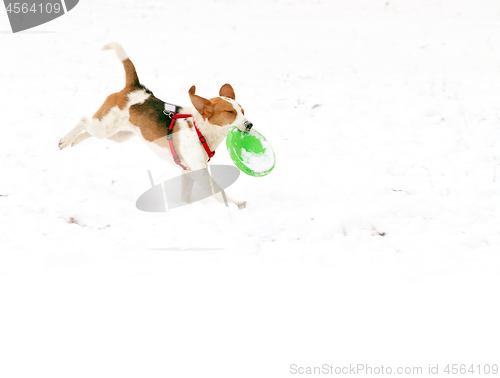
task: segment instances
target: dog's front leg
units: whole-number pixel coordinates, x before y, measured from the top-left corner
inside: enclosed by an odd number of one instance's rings
[[[239,209],[242,209],[246,207],[246,201],[236,200],[231,197],[227,195],[223,188],[214,180],[208,170],[209,169],[203,169],[204,175],[200,176],[205,186],[207,194],[215,198],[218,202],[227,204],[232,203],[238,206]]]
[[[232,203],[236,205],[240,209],[244,209],[246,206],[246,201],[240,200],[236,200],[231,197],[222,189],[217,193],[213,196],[220,202],[228,203]]]
[[[215,197],[216,200],[221,203],[232,203],[238,206],[239,209],[243,209],[246,205],[246,201],[236,200],[227,195],[212,177],[209,172],[204,153],[201,148],[198,150],[190,150],[189,153],[184,153],[186,163],[191,169],[192,175],[185,175],[187,176],[191,176],[197,183],[201,190],[208,196]],[[193,184],[195,182],[190,182],[189,192],[183,192],[183,198],[186,196],[191,195]],[[185,202],[189,203],[191,202],[185,201]]]
[[[228,196],[212,177],[209,172],[208,167],[192,171],[183,171],[181,177],[180,196],[176,196],[177,198],[181,197],[182,202],[189,204],[204,198],[213,197],[218,201],[222,203],[234,203],[241,209],[245,208],[246,202],[244,201],[237,201]]]
[[[191,195],[193,186],[195,181],[191,174],[191,172],[186,170],[182,170],[181,181],[181,198],[183,202],[187,203],[191,203]]]

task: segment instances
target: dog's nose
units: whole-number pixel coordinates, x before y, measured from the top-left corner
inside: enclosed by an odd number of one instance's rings
[[[251,122],[247,121],[244,122],[245,130],[247,132],[249,132],[253,126],[253,124]]]

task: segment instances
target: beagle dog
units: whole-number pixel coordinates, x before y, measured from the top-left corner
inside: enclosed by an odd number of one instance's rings
[[[91,137],[101,139],[105,138],[119,143],[124,142],[135,136],[139,137],[162,159],[181,168],[184,173],[204,169],[209,177],[207,163],[215,150],[221,143],[230,129],[235,126],[242,131],[249,131],[252,125],[245,116],[243,108],[235,99],[235,92],[229,83],[220,87],[219,96],[208,100],[195,94],[196,89],[193,85],[188,92],[193,107],[181,107],[167,103],[159,99],[140,82],[135,68],[121,44],[114,42],[104,46],[101,50],[114,50],[125,69],[126,83],[124,89],[107,97],[104,103],[91,118],[82,117],[76,126],[58,142],[61,150],[69,146],[74,146]],[[234,200],[227,196],[227,201],[235,204],[242,210],[247,202]],[[183,189],[183,196],[188,202],[190,188],[188,183]],[[220,202],[222,197],[215,196]]]

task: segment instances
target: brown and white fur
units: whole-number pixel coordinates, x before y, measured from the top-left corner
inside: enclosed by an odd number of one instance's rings
[[[176,166],[173,160],[166,136],[170,120],[163,112],[164,108],[164,102],[155,97],[147,88],[140,84],[136,70],[124,49],[119,43],[113,42],[104,46],[101,50],[114,50],[125,68],[126,80],[125,88],[119,92],[110,95],[92,118],[82,117],[76,126],[60,140],[59,145],[60,149],[76,145],[91,137],[101,139],[105,138],[119,143],[124,142],[135,136],[139,136],[159,157]],[[228,131],[235,126],[244,132],[247,120],[244,115],[244,110],[235,100],[234,90],[228,83],[220,88],[219,96],[209,100],[195,94],[195,86],[191,87],[188,92],[193,107],[182,107],[180,113],[193,115],[196,125],[204,136],[211,150],[215,150],[225,138]],[[192,123],[192,119],[178,119],[175,123],[173,131],[173,140],[175,149],[182,163],[191,171],[207,168],[208,157],[200,142]],[[244,208],[246,203],[242,201],[236,201],[227,196],[228,201],[236,204],[240,208]],[[215,196],[221,202],[221,196]]]

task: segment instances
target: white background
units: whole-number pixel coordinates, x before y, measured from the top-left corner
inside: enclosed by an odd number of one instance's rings
[[[372,366],[422,366],[426,373],[428,365],[499,363],[500,142],[500,2],[483,0],[228,1],[84,0],[65,16],[26,32],[11,34],[6,12],[0,14],[0,377],[289,377],[291,364],[302,366],[365,364]],[[277,156],[276,169],[266,178],[241,177],[227,192],[248,201],[245,211],[208,201],[161,214],[143,213],[134,208],[136,199],[149,188],[148,169],[158,183],[180,173],[165,165],[137,139],[121,144],[93,139],[59,152],[57,142],[84,115],[92,115],[108,95],[123,88],[124,71],[114,54],[98,50],[111,40],[123,43],[143,83],[164,101],[188,106],[188,89],[195,83],[198,95],[215,98],[222,84],[230,82],[254,127],[271,141]],[[216,164],[232,164],[223,143],[212,161]]]

